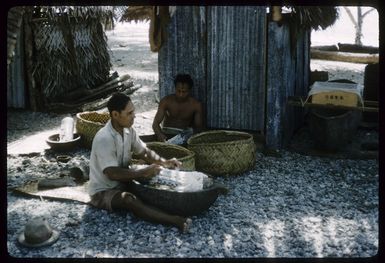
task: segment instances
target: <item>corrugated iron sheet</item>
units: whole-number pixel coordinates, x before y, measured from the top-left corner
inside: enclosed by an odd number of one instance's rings
[[[189,73],[196,84],[192,94],[201,101],[205,108],[207,126],[213,128],[223,128],[253,130],[262,130],[264,126],[265,70],[266,8],[261,6],[238,6],[198,7],[178,6],[169,26],[169,38],[159,51],[159,63],[160,97],[174,92],[173,77],[178,73]]]
[[[12,60],[10,60],[10,63],[7,68],[7,107],[21,108],[25,108],[26,104],[25,84],[24,69],[24,44],[23,35],[21,34],[22,30],[22,22],[21,25],[21,29],[15,31],[16,42],[14,48],[12,55]]]
[[[266,8],[259,6],[215,6],[208,7],[207,18],[208,37],[207,44],[207,126],[215,128],[220,128],[254,130],[263,130],[264,126],[265,75],[266,15]]]
[[[175,92],[173,80],[176,74],[181,73],[190,74],[194,82],[194,86],[192,94],[205,105],[206,99],[206,30],[206,25],[205,21],[206,17],[205,7],[178,6],[169,24],[168,39],[163,45],[159,52],[158,58],[160,94],[160,98]]]
[[[192,94],[202,101],[206,109],[206,125],[210,128],[223,128],[256,131],[260,131],[264,133],[269,146],[279,148],[289,139],[295,129],[302,123],[303,111],[286,105],[288,95],[306,95],[308,86],[309,62],[309,31],[297,36],[296,55],[292,56],[290,48],[290,28],[284,24],[280,26],[275,23],[267,23],[266,6],[219,6],[197,7],[178,6],[169,26],[169,37],[159,53],[159,65],[160,93],[161,97],[174,92],[173,78],[177,73],[182,72],[191,74],[196,84]]]

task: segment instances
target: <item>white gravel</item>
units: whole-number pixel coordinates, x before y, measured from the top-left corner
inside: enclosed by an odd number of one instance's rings
[[[207,212],[193,217],[190,233],[182,234],[175,228],[148,223],[134,218],[129,214],[111,213],[75,202],[60,202],[14,196],[9,189],[30,180],[57,176],[63,169],[73,166],[87,166],[90,151],[82,149],[70,154],[74,157],[67,165],[59,165],[55,160],[56,154],[49,150],[40,155],[30,157],[11,154],[7,155],[7,251],[12,257],[51,258],[189,258],[305,257],[369,257],[377,254],[379,246],[378,207],[378,160],[363,160],[333,159],[305,156],[282,150],[282,157],[269,157],[259,153],[253,170],[238,176],[216,178],[230,189],[229,195],[219,197]],[[134,82],[142,84],[143,88],[134,93],[133,100],[138,109],[135,127],[142,135],[151,133],[151,121],[156,109],[155,96],[157,89],[156,77],[145,80],[147,75],[156,74],[156,69],[145,61],[141,61],[142,70],[137,74],[134,68],[125,68],[133,65],[123,53],[119,55],[122,47],[131,50],[128,41],[117,40],[122,26],[109,34],[115,69],[120,75],[133,72]],[[32,135],[59,128],[60,120],[66,115],[61,115],[23,111],[9,111],[7,117],[7,146],[25,142]],[[19,231],[31,217],[45,215],[52,227],[60,231],[60,236],[57,242],[47,247],[32,249],[20,246],[16,240]],[[362,85],[364,66],[348,63],[312,61],[311,70],[330,70],[330,79],[341,78],[352,78]],[[40,137],[36,144],[44,144],[45,137]],[[154,64],[157,58],[145,54]],[[148,39],[142,37],[141,46]],[[147,32],[140,31],[143,37]],[[135,36],[139,29],[131,34]]]
[[[210,209],[203,214],[192,217],[193,223],[188,234],[182,234],[175,228],[148,223],[134,218],[129,214],[110,213],[85,205],[74,202],[59,202],[19,197],[7,192],[7,244],[10,255],[17,257],[122,257],[146,258],[171,257],[311,257],[368,257],[377,254],[378,245],[378,160],[337,160],[304,156],[284,151],[282,157],[267,157],[259,153],[253,170],[238,176],[221,177],[216,180],[225,184],[230,190],[228,195],[219,197]],[[50,154],[32,157],[27,161],[23,161],[19,158],[8,157],[8,187],[14,186],[24,181],[55,174],[60,170],[56,162],[50,162]],[[24,248],[16,243],[17,232],[25,225],[29,218],[41,215],[46,216],[51,225],[61,232],[59,240],[51,246],[37,249]],[[89,158],[89,151],[79,150],[76,154],[83,160]]]

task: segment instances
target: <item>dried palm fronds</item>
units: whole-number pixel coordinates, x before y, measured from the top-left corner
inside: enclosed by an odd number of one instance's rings
[[[35,36],[36,58],[33,75],[35,79],[42,89],[42,91],[46,98],[47,102],[60,101],[60,96],[78,88],[91,89],[107,81],[111,65],[108,51],[107,40],[102,27],[100,17],[97,16],[99,7],[93,13],[89,6],[82,10],[78,7],[74,9],[64,9],[60,8],[60,12],[55,16],[50,8],[50,12],[41,13],[44,8],[39,8],[35,14],[35,20],[32,20],[32,28]],[[61,13],[67,10],[69,13]],[[36,20],[36,17],[44,18]]]
[[[330,26],[334,24],[339,17],[338,8],[334,6],[288,6],[292,11],[288,17],[288,21],[290,28],[290,41],[292,57],[296,55],[296,46],[298,35],[307,31],[314,30],[325,29]]]
[[[46,18],[52,21],[56,21],[65,15],[69,18],[82,19],[97,18],[100,22],[109,19],[113,19],[114,12],[114,8],[111,6],[39,6],[34,8],[34,18]]]
[[[7,20],[7,65],[9,65],[10,64],[12,60],[14,55],[14,51],[17,43],[17,36],[20,32],[20,28],[22,23],[22,19],[24,11],[24,7],[14,7],[9,10]]]
[[[134,22],[143,21],[149,21],[151,17],[152,11],[153,6],[129,6],[125,11],[123,15],[121,16],[120,20],[121,22],[125,22],[136,21]]]
[[[325,29],[330,26],[334,24],[338,18],[339,15],[337,7],[333,6],[293,6],[291,16],[290,14],[290,19],[298,28],[319,30],[320,29]]]

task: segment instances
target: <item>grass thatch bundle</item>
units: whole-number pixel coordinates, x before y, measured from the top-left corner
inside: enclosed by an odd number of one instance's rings
[[[92,89],[108,81],[109,71],[111,66],[106,36],[103,30],[101,22],[106,19],[106,15],[99,6],[94,9],[90,7],[61,7],[55,10],[52,7],[48,8],[40,8],[34,12],[34,19],[32,19],[32,28],[34,35],[35,47],[36,51],[35,56],[34,78],[41,88],[47,102],[60,101],[60,97],[70,91],[81,88],[86,89]]]
[[[151,17],[153,6],[129,6],[125,11],[121,17],[120,20],[121,22],[125,22],[136,21],[134,22],[143,21],[149,21]]]
[[[292,23],[299,28],[306,29],[315,29],[313,30],[325,29],[330,26],[334,24],[338,18],[339,15],[337,7],[333,6],[292,6],[292,12],[290,18]]]
[[[17,36],[20,31],[20,28],[22,23],[22,19],[24,11],[24,7],[17,6],[19,7],[14,7],[9,10],[7,20],[7,65],[9,65],[10,64],[12,60],[14,55],[14,51],[17,43]]]
[[[338,8],[334,6],[287,6],[292,10],[288,17],[288,21],[290,28],[290,42],[292,58],[296,56],[296,45],[298,36],[306,31],[324,29],[334,24],[338,18],[339,14],[338,12]]]

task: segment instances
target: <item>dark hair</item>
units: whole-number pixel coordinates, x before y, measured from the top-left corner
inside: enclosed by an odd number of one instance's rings
[[[108,108],[110,115],[114,110],[119,112],[119,113],[123,110],[124,110],[127,105],[129,101],[131,101],[130,97],[123,93],[117,92],[112,95],[107,104],[107,108]]]
[[[186,83],[188,84],[190,89],[193,87],[193,81],[190,75],[188,74],[177,74],[174,79],[174,86],[175,84],[175,87],[178,82],[181,83]]]

